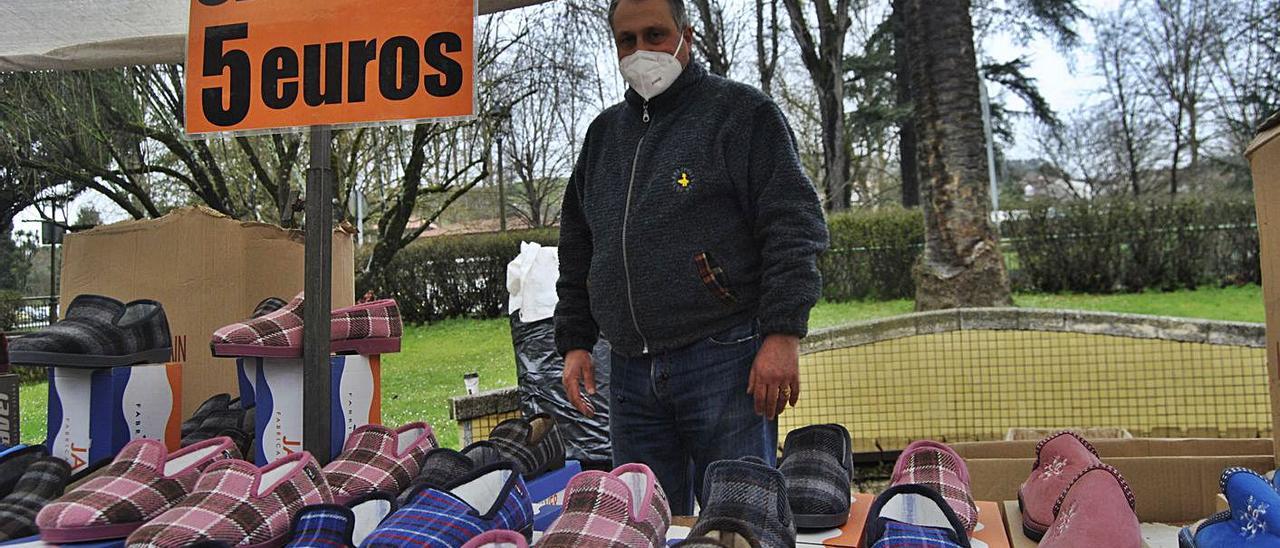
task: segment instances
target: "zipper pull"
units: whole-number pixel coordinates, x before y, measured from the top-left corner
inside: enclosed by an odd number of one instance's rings
[[[649,123],[651,119],[648,108],[648,101],[646,101],[643,106],[643,114],[642,118],[644,123]]]

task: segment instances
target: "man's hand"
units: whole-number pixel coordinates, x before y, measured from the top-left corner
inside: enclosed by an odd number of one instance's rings
[[[589,400],[582,395],[581,385],[585,385],[587,395],[596,395],[596,387],[591,353],[585,350],[571,350],[565,356],[562,380],[569,402],[588,418],[593,418],[595,414],[594,407]]]
[[[766,337],[753,363],[747,392],[754,395],[756,413],[770,420],[776,419],[784,410],[788,402],[793,408],[798,400],[800,387],[798,371],[799,347],[799,337],[775,334]],[[568,377],[568,367],[566,363],[566,380]]]

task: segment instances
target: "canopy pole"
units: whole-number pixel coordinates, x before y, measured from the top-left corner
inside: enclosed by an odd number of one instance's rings
[[[331,164],[331,129],[327,126],[314,126],[310,133],[310,165],[307,172],[305,206],[305,238],[303,362],[303,447],[315,457],[323,466],[331,460],[331,437],[330,314],[331,307],[333,206],[334,198]]]

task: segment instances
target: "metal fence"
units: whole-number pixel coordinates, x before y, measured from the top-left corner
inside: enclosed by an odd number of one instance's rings
[[[951,442],[1002,439],[1010,428],[1119,427],[1141,437],[1254,437],[1270,435],[1271,422],[1265,351],[1265,328],[1261,325],[1055,310],[991,309],[915,314],[817,332],[809,338],[801,361],[802,395],[798,406],[781,416],[781,432],[809,424],[836,422],[849,428],[857,452],[894,451],[917,439],[934,439]]]
[[[12,311],[7,325],[0,324],[3,331],[18,333],[33,331],[49,325],[58,318],[58,296],[36,296],[17,299]]]

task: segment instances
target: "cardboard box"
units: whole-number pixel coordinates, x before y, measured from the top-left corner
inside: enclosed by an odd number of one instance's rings
[[[1265,473],[1274,465],[1271,440],[1258,439],[1139,439],[1091,441],[1104,461],[1118,469],[1131,486],[1137,499],[1138,517],[1143,522],[1179,524],[1201,519],[1214,513],[1220,475],[1228,467],[1241,466]],[[967,461],[974,498],[986,500],[1016,500],[1019,487],[1026,479],[1033,465],[1036,441],[1021,441],[965,443],[953,444],[954,449]]]
[[[1173,548],[1178,546],[1177,541],[1178,528],[1162,524],[1142,523],[1141,528],[1144,547]],[[1022,533],[1021,518],[1017,501],[1005,501],[1003,505],[1007,528],[1012,548],[1035,548],[1039,544],[1027,537]]]
[[[256,403],[255,424],[255,437],[258,442],[254,459],[258,466],[303,449],[303,402],[302,359],[240,358],[238,368],[246,372],[253,371],[256,381],[250,385],[253,391],[250,397]],[[380,356],[350,356],[331,356],[331,437],[332,457],[338,454],[350,433],[358,426],[381,423],[381,391]]]
[[[98,369],[49,368],[47,429],[48,435],[46,444],[52,455],[68,461],[76,472],[99,460],[115,456],[124,445],[135,439],[161,439],[171,451],[179,448],[181,416],[182,366],[178,363],[169,363]]]
[[[268,297],[292,298],[303,289],[304,261],[303,233],[267,224],[237,221],[206,208],[181,208],[159,219],[119,222],[66,236],[61,277],[61,303],[68,303],[81,293],[103,294],[125,301],[143,298],[155,299],[164,305],[174,340],[174,361],[184,363],[183,417],[189,416],[199,404],[214,394],[235,391],[236,380],[229,361],[212,358],[208,342],[216,328],[247,318],[260,301]],[[333,236],[332,306],[348,306],[354,303],[354,250],[350,232],[339,229]]]
[[[1262,278],[1274,283],[1263,283],[1264,305],[1266,318],[1268,375],[1271,400],[1273,441],[1277,448],[1272,454],[1280,455],[1280,429],[1273,425],[1280,425],[1280,283],[1273,282],[1280,279],[1280,113],[1264,125],[1246,153],[1252,168],[1255,202],[1260,239],[1260,257]]]
[[[19,444],[21,439],[20,430],[19,379],[16,374],[4,373],[0,375],[0,445],[11,446]]]

